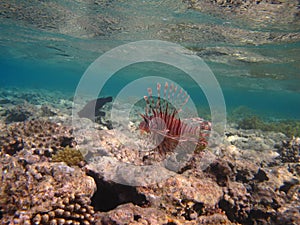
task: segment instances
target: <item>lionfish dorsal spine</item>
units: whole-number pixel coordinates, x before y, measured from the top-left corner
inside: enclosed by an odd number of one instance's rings
[[[162,115],[162,111],[160,97],[161,84],[159,83],[157,83],[157,97],[156,108],[159,109],[159,110]]]
[[[148,93],[150,106],[152,108],[154,108],[154,100],[152,95],[153,93],[151,88],[149,88],[147,89]]]
[[[164,92],[164,99],[168,98],[166,97],[168,88],[168,82],[165,83]]]
[[[145,115],[148,116],[149,114],[149,101],[147,96],[144,96],[144,99],[146,103],[145,111]]]

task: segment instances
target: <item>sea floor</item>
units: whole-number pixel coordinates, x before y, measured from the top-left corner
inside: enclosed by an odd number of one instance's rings
[[[0,138],[0,166],[1,176],[0,197],[0,224],[130,224],[284,224],[299,224],[300,218],[300,154],[300,137],[287,137],[284,132],[264,131],[256,129],[240,129],[237,123],[231,122],[227,126],[224,141],[211,146],[203,151],[192,153],[190,158],[174,171],[173,156],[169,154],[169,161],[161,160],[158,164],[155,156],[152,160],[147,151],[141,151],[142,147],[150,143],[143,142],[138,130],[139,116],[134,117],[127,128],[109,129],[107,121],[96,124],[87,119],[77,127],[72,124],[72,95],[46,90],[23,90],[16,88],[0,90],[1,133]]]

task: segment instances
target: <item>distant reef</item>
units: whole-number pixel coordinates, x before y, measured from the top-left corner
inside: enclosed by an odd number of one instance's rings
[[[247,22],[252,22],[252,25],[261,25],[265,26],[272,25],[282,25],[299,26],[300,22],[300,16],[299,1],[295,0],[187,0],[191,8],[202,11],[209,12],[223,16],[235,18]]]

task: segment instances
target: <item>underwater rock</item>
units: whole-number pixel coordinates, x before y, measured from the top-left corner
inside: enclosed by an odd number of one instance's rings
[[[275,166],[269,167],[269,163],[264,164],[262,163],[264,155],[258,151],[253,151],[246,156],[242,153],[249,150],[234,149],[240,153],[231,155],[232,151],[224,151],[223,156],[215,159],[203,172],[199,172],[201,158],[194,158],[190,168],[192,169],[185,172],[191,176],[197,176],[200,180],[208,176],[215,181],[218,185],[223,187],[224,194],[218,203],[218,207],[224,211],[230,221],[243,224],[253,224],[257,223],[268,224],[278,224],[278,221],[288,221],[283,216],[283,211],[289,212],[291,216],[291,224],[297,224],[295,218],[299,217],[300,213],[290,207],[297,207],[297,202],[300,196],[296,194],[299,187],[299,175],[291,170],[288,165]],[[251,154],[259,157],[250,157]]]
[[[167,213],[174,215],[178,218],[184,218],[188,220],[195,219],[200,216],[205,215],[209,215],[218,212],[218,205],[219,200],[223,197],[223,192],[222,188],[213,181],[207,177],[204,179],[198,179],[194,177],[187,177],[183,175],[176,175],[163,181],[162,181],[157,184],[146,187],[139,187],[137,188],[139,192],[145,195],[150,205],[158,207],[162,207]]]
[[[4,115],[5,116],[5,121],[6,123],[17,122],[22,122],[26,120],[27,120],[36,114],[37,109],[35,106],[28,103],[24,103],[19,105],[8,107]]]
[[[256,31],[244,29],[237,27],[227,26],[216,24],[211,24],[180,23],[176,24],[170,24],[167,29],[163,30],[161,38],[165,39],[168,41],[176,41],[181,42],[196,43],[200,40],[205,40],[206,43],[214,43],[218,42],[227,44],[230,43],[236,45],[258,45],[280,43],[293,43],[300,40],[300,34],[296,32],[284,33],[278,32]],[[267,62],[278,61],[278,59],[274,59],[274,57],[270,57],[255,53],[248,49],[241,49],[236,47],[220,48],[195,47],[191,46],[188,48],[200,55],[202,55],[206,58],[215,61],[223,63],[232,63],[234,60],[238,65],[243,61],[245,67],[247,62],[253,63],[258,62]]]
[[[101,213],[99,212],[95,214],[95,221],[96,221],[95,225],[114,224],[122,225],[126,225],[151,224],[167,224],[173,220],[166,215],[160,210],[156,208],[148,207],[147,208],[141,207],[134,205],[131,203],[126,203],[128,204],[121,205],[119,206],[115,209],[105,213]]]
[[[195,154],[179,174],[174,173],[163,177],[164,170],[160,169],[158,175],[154,170],[150,172],[155,178],[162,176],[162,179],[155,179],[151,176],[143,176],[142,170],[136,168],[145,168],[140,154],[121,144],[119,135],[117,139],[111,131],[101,131],[101,146],[106,153],[97,159],[91,160],[85,168],[108,182],[118,182],[138,185],[137,192],[145,196],[150,207],[164,211],[171,221],[175,221],[179,224],[222,224],[222,220],[226,224],[267,223],[271,220],[274,225],[278,220],[283,220],[281,211],[292,213],[291,205],[298,205],[292,198],[287,199],[283,192],[291,189],[291,196],[295,196],[299,179],[295,167],[293,172],[288,170],[286,165],[275,167],[278,163],[275,158],[279,156],[272,145],[287,137],[283,134],[271,132],[262,132],[258,130],[245,130],[228,129],[229,137],[236,135],[250,142],[244,150],[234,145],[224,146],[219,155],[206,161],[210,154]],[[112,208],[111,212],[100,214],[109,221],[119,221],[113,212],[117,213],[125,221],[132,221],[132,225],[139,222],[133,221],[130,215],[127,219],[124,207],[118,206],[116,210]],[[269,147],[264,150],[258,144],[255,151],[251,146],[258,141],[264,143],[268,143]],[[148,217],[140,215],[147,221]],[[297,218],[297,213],[292,218]],[[127,167],[121,166],[125,163]],[[134,170],[139,172],[134,174]]]
[[[240,0],[195,0],[190,0],[186,2],[188,2],[191,8],[198,10],[213,13],[222,16],[226,15],[228,17],[243,21],[256,25],[266,26],[270,24],[275,25],[292,25],[296,26],[300,24],[299,15],[298,1],[296,0],[284,1],[286,0],[261,0],[257,1],[247,0],[242,1]]]
[[[92,177],[87,176],[82,170],[77,167],[72,168],[63,163],[55,163],[43,162],[30,164],[26,159],[20,160],[14,156],[4,155],[0,159],[0,171],[2,183],[0,189],[0,207],[3,213],[2,223],[10,222],[13,224],[29,224],[34,223],[51,224],[55,221],[69,220],[78,223],[90,224],[94,221],[92,215],[94,212],[90,204],[90,200],[96,189],[96,185]]]
[[[41,116],[43,117],[47,117],[56,116],[58,114],[58,110],[54,108],[49,105],[42,105],[41,108]]]
[[[268,57],[252,52],[246,49],[229,47],[207,47],[202,49],[193,48],[191,49],[197,51],[197,55],[204,59],[206,59],[214,62],[223,63],[229,63],[234,61],[238,62],[242,62],[247,64],[252,63],[274,63],[278,61],[279,60],[271,57]]]
[[[115,209],[105,213],[96,213],[95,217],[96,225],[112,224],[125,225],[153,224],[188,225],[208,225],[212,224],[217,225],[233,225],[238,224],[232,222],[227,219],[226,215],[219,213],[214,214],[205,216],[202,216],[195,220],[186,220],[183,218],[176,218],[175,216],[169,215],[165,213],[160,209],[152,207],[142,207],[134,205],[131,202],[127,204],[121,205]]]
[[[74,4],[67,6],[58,2],[53,2],[39,1],[34,4],[25,1],[19,2],[14,2],[7,0],[2,0],[0,7],[0,17],[3,19],[7,19],[17,21],[23,25],[30,26],[49,31],[56,31],[62,34],[66,34],[78,37],[91,37],[107,35],[119,29],[116,25],[118,24],[118,20],[108,15],[103,15],[98,12],[96,13],[83,14],[75,10],[71,10],[73,6],[76,7],[92,9],[94,7],[98,7],[88,2],[80,1],[73,5]],[[69,55],[57,47],[56,52],[57,55],[67,56]]]
[[[227,144],[233,145],[241,149],[254,150],[259,150],[257,151],[266,150],[271,150],[275,149],[275,145],[279,144],[280,143],[282,139],[286,138],[287,137],[283,134],[277,133],[257,130],[237,129],[231,127],[227,129],[226,134],[226,139],[225,139]]]
[[[5,98],[0,98],[0,104],[7,104],[12,102],[8,99],[6,98]]]

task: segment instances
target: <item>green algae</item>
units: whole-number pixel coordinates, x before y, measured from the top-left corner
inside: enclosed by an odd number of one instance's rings
[[[263,131],[268,131],[281,132],[288,136],[289,137],[296,136],[300,136],[300,121],[296,120],[288,120],[272,121],[266,122],[258,116],[254,115],[253,115],[249,117],[246,117],[238,121],[238,127],[242,129],[259,129]]]

